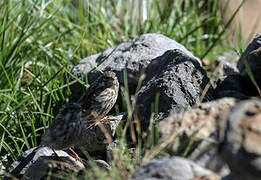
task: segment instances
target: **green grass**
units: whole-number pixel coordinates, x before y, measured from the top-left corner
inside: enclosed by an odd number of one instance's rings
[[[69,69],[83,58],[102,51],[107,48],[129,40],[145,33],[160,33],[177,40],[199,57],[215,58],[231,45],[225,40],[227,26],[222,26],[223,15],[219,9],[220,2],[215,0],[185,1],[175,1],[161,0],[147,0],[148,13],[146,17],[142,15],[142,8],[130,8],[138,6],[132,0],[100,0],[80,1],[77,9],[67,0],[1,0],[0,5],[0,132],[0,155],[3,159],[16,160],[23,151],[39,145],[41,136],[62,105],[68,102],[71,94],[69,87],[70,82],[66,77],[70,76]],[[115,161],[111,162],[113,171],[100,173],[100,175],[116,179],[127,177],[144,162],[158,155],[163,146],[156,146],[151,144],[148,149],[145,158],[141,158],[144,150],[139,145],[134,154],[136,160],[131,159],[127,149],[116,153]],[[130,102],[126,109],[120,110],[133,113]]]

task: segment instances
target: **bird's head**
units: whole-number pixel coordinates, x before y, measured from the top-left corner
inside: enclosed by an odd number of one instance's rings
[[[109,87],[115,86],[118,87],[119,85],[119,83],[117,77],[115,73],[111,71],[107,71],[105,72],[104,72],[102,76],[103,80],[104,83],[105,81],[106,86]]]

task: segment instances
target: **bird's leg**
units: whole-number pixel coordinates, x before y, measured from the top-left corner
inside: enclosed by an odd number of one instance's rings
[[[72,155],[75,159],[76,161],[80,161],[82,164],[83,162],[79,156],[77,154],[72,148],[69,148],[70,152],[71,150]]]
[[[105,117],[98,122],[104,123],[111,122],[109,121],[115,120],[115,118],[107,116]]]

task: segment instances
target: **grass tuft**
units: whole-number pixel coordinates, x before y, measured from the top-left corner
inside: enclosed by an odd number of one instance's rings
[[[70,73],[70,69],[83,58],[102,51],[107,48],[129,40],[145,33],[160,33],[177,40],[198,57],[215,57],[222,53],[226,47],[231,46],[225,39],[228,25],[224,28],[222,24],[223,18],[220,8],[220,1],[210,0],[189,1],[153,0],[142,1],[120,0],[92,0],[88,1],[80,0],[72,0],[74,4],[69,0],[1,0],[0,5],[0,98],[0,155],[2,162],[16,160],[25,150],[39,145],[42,135],[62,105],[68,103],[71,95],[69,85],[77,81],[88,86],[86,82],[79,80]],[[126,179],[139,167],[145,162],[161,154],[170,141],[175,140],[176,134],[166,141],[161,141],[158,136],[157,129],[152,128],[154,132],[150,134],[147,150],[146,152],[140,142],[145,138],[140,131],[140,122],[136,119],[134,124],[130,124],[130,119],[135,117],[133,104],[130,100],[131,96],[128,92],[128,86],[126,81],[123,92],[125,108],[116,110],[122,112],[128,112],[129,126],[122,130],[119,136],[122,140],[111,164],[112,170],[108,172],[96,169],[95,177],[100,175],[100,179]],[[126,147],[125,134],[130,128],[131,136],[136,145],[136,149],[132,152]],[[154,110],[157,115],[157,96]],[[134,128],[138,131],[135,135]],[[71,83],[69,78],[74,79]]]

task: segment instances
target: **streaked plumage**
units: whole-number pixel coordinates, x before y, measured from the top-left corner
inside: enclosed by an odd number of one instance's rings
[[[86,93],[75,103],[71,103],[64,106],[54,120],[45,134],[42,139],[42,144],[50,147],[54,149],[65,149],[75,145],[79,146],[84,145],[85,141],[84,137],[88,136],[88,128],[94,123],[99,121],[104,118],[114,105],[117,99],[119,87],[119,84],[115,73],[108,71],[99,77],[95,82],[91,84]]]

